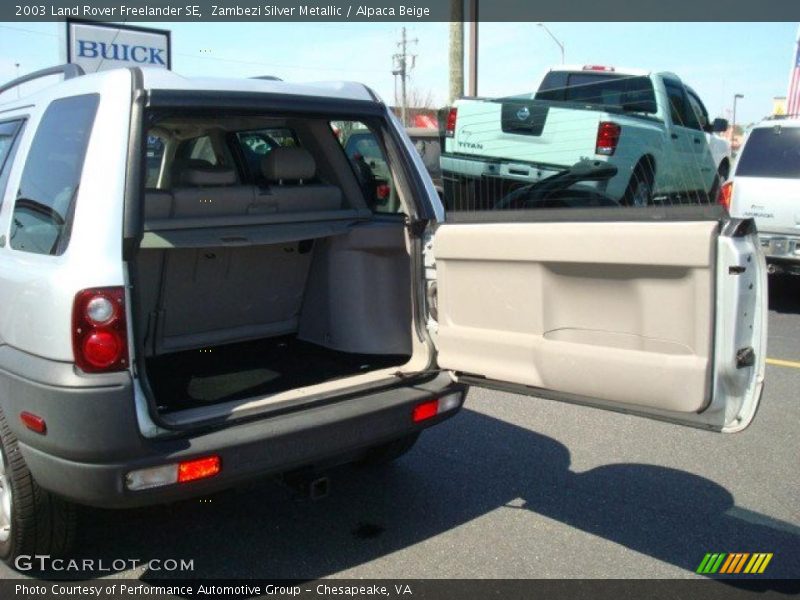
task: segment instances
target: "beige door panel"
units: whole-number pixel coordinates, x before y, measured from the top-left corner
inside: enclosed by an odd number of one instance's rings
[[[444,225],[436,231],[434,250],[438,284],[439,321],[436,342],[440,367],[501,381],[638,406],[682,412],[698,412],[709,402],[714,295],[716,222],[680,223],[551,223]]]

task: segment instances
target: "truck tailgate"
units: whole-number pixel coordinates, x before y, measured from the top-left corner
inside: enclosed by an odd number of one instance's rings
[[[514,98],[491,101],[463,100],[458,103],[458,114],[453,138],[447,140],[446,150],[451,153],[478,156],[485,158],[516,161],[567,168],[582,159],[594,156],[597,126],[605,112],[575,108],[563,108],[550,102]]]
[[[735,176],[733,184],[733,194],[731,213],[736,216],[754,218],[760,233],[774,233],[800,236],[800,179]]]

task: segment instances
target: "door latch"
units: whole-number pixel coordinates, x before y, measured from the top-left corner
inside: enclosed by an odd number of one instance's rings
[[[737,369],[739,369],[754,366],[755,364],[755,353],[753,347],[745,347],[737,350],[736,357],[736,365]]]

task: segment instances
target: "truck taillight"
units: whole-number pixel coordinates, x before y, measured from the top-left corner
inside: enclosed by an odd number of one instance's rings
[[[724,207],[726,211],[730,211],[730,207],[732,199],[733,187],[733,181],[727,181],[720,187],[717,198],[717,203]]]
[[[599,122],[596,143],[596,154],[610,156],[614,154],[621,134],[621,126],[612,122]]]
[[[447,118],[446,123],[445,133],[446,137],[454,137],[457,119],[457,108],[453,106],[449,111]]]
[[[75,363],[83,371],[89,373],[102,373],[128,369],[128,348],[125,304],[123,287],[109,287],[82,290],[76,294],[73,306],[72,323],[72,340]]]
[[[615,71],[614,67],[598,65],[584,65],[583,68],[584,71],[594,71],[611,72]]]

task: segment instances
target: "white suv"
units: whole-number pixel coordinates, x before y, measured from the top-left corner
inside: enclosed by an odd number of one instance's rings
[[[763,248],[766,254],[770,273],[783,273],[800,274],[800,118],[773,118],[762,121],[749,131],[737,160],[731,181],[723,187],[721,197],[733,216],[755,219]]]
[[[66,78],[34,95],[15,99],[18,80],[0,88],[0,556],[11,563],[20,554],[65,553],[74,527],[74,504],[124,508],[202,495],[255,477],[346,461],[386,462],[409,450],[422,430],[453,415],[462,407],[466,384],[497,387],[724,432],[742,431],[754,417],[764,377],[766,278],[751,220],[732,220],[717,206],[445,214],[424,164],[394,115],[365,85],[347,83],[298,85],[279,81],[188,79],[162,70],[122,69],[87,75],[70,66],[49,70]],[[368,165],[346,155],[341,145],[350,131],[365,128],[375,134],[389,178],[379,183]]]

